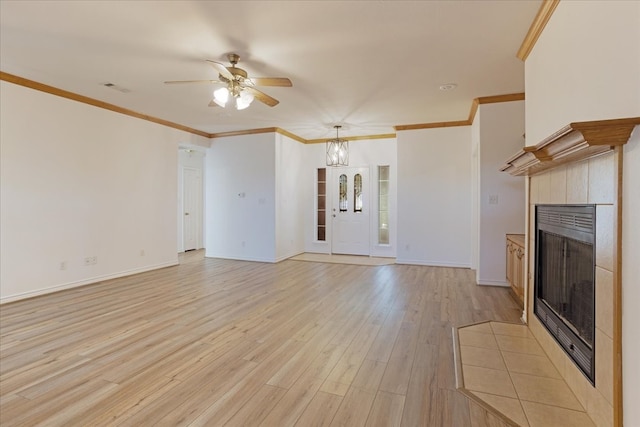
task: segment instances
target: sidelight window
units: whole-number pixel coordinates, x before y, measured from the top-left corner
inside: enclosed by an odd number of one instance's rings
[[[326,241],[326,168],[318,168],[317,171],[317,241]]]
[[[385,165],[381,166],[378,166],[378,244],[389,244],[389,206],[388,202],[389,184],[389,165]]]

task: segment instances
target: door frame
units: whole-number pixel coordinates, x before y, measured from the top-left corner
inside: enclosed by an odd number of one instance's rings
[[[181,216],[182,238],[181,247],[183,252],[186,251],[186,232],[185,217],[187,213],[185,208],[186,204],[185,191],[186,186],[185,173],[187,171],[193,171],[199,179],[195,189],[196,198],[194,212],[189,214],[193,214],[195,217],[195,248],[192,249],[202,249],[203,220],[203,209],[204,205],[203,194],[203,173],[202,169],[188,166],[181,166]],[[187,250],[192,250],[191,248]]]
[[[199,204],[197,226],[197,249],[204,249],[204,236],[205,226],[204,222],[206,206],[205,205],[205,192],[206,188],[205,175],[205,169],[206,151],[203,147],[180,144],[178,148],[177,181],[177,203],[176,208],[177,216],[176,220],[177,234],[176,244],[178,253],[184,252],[184,168],[199,170],[201,179],[200,178],[201,191],[198,192],[199,198]]]

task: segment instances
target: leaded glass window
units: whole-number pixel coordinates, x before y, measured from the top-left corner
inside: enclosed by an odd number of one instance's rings
[[[347,176],[343,173],[339,178],[339,208],[340,212],[346,212],[348,209],[347,183]]]
[[[354,177],[354,212],[362,212],[363,201],[362,182],[362,175],[357,173]]]

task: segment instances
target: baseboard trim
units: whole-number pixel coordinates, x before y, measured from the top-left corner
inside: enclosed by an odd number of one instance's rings
[[[495,286],[506,287],[510,287],[509,283],[508,283],[504,281],[495,281],[483,280],[479,280],[478,279],[477,284],[483,286]]]
[[[278,262],[274,259],[259,258],[245,257],[225,256],[212,254],[206,254],[205,252],[205,257],[208,258],[214,258],[230,260],[239,261],[255,262],[270,263],[275,263]]]
[[[103,281],[119,278],[168,267],[179,265],[177,258],[176,260],[158,264],[119,272],[90,278],[58,285],[46,288],[0,298],[0,305],[21,300],[35,297],[70,289],[93,284]]]
[[[409,259],[404,259],[396,258],[396,264],[415,265],[439,267],[461,268],[470,269],[470,264],[456,263],[443,262],[437,261],[413,260]]]
[[[303,251],[295,252],[295,251],[290,254],[281,256],[281,257],[276,258],[275,262],[278,263],[285,260],[301,254],[306,253]]]

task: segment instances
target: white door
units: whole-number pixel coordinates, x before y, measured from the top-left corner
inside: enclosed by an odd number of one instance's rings
[[[332,253],[340,254],[369,255],[369,235],[370,231],[369,214],[369,168],[352,168],[336,168],[332,169],[333,200],[332,205]]]
[[[201,233],[202,189],[202,182],[201,171],[197,169],[184,167],[183,172],[183,231],[184,251],[198,249],[198,237]]]

